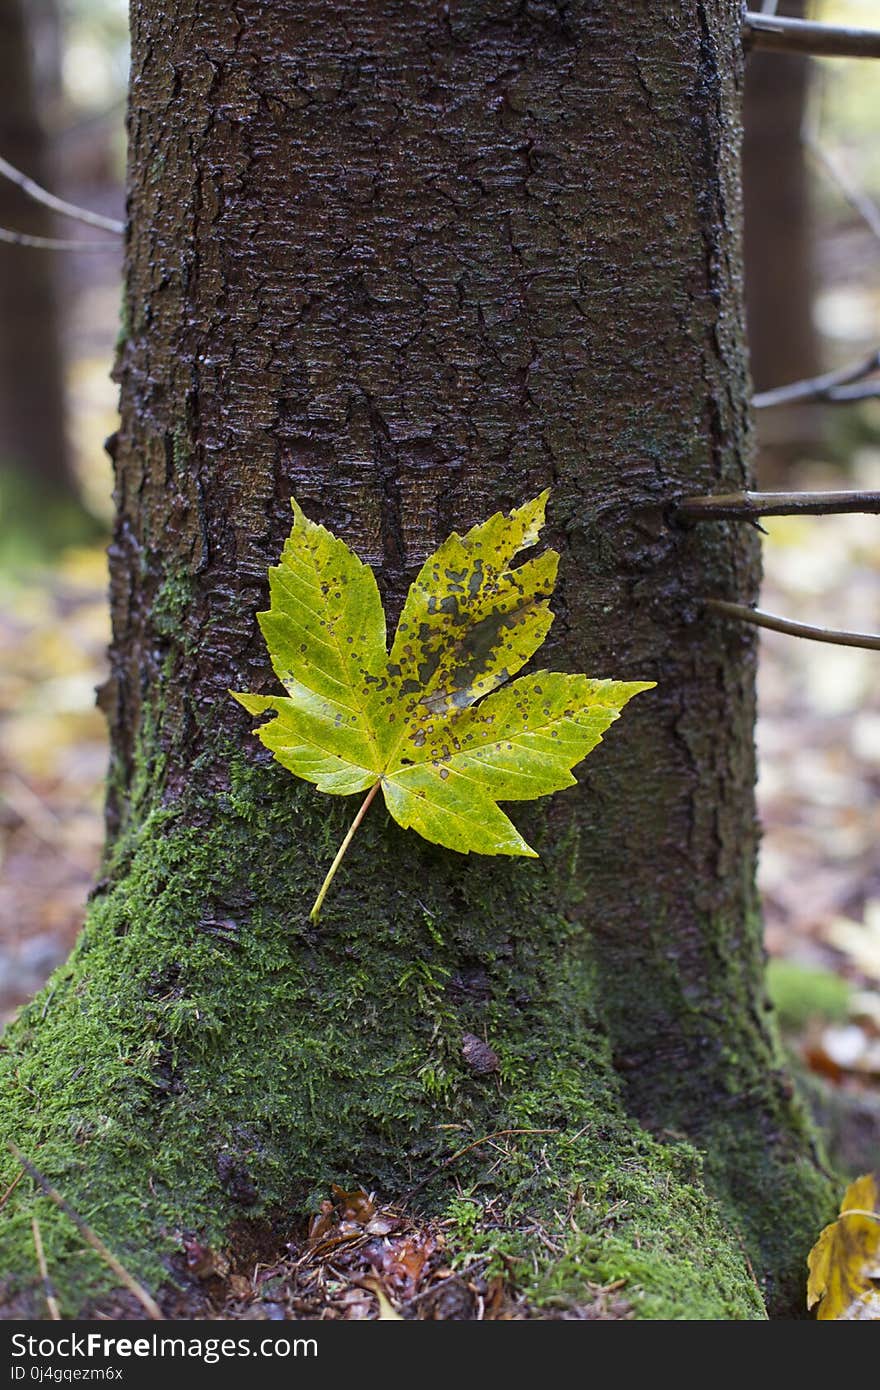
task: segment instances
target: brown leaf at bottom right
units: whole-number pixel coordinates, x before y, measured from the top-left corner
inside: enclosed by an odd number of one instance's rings
[[[880,1173],[869,1173],[858,1178],[848,1187],[842,1202],[838,1219],[824,1228],[808,1257],[809,1273],[807,1295],[807,1308],[816,1307],[816,1317],[821,1320],[880,1320]]]

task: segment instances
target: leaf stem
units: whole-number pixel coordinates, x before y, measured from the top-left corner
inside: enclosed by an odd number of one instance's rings
[[[381,778],[369,790],[336,854],[322,885],[310,914],[310,921],[317,922],[325,897],[342,860],[347,851],[355,833],[363,820],[381,784]]]

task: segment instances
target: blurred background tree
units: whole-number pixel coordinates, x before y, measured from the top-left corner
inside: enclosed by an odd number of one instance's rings
[[[121,248],[105,234],[106,250],[96,253],[84,245],[96,237],[88,228],[61,218],[4,178],[0,178],[0,227],[30,236],[70,240],[84,249],[63,253],[6,245],[0,247],[0,546],[9,564],[95,534],[109,514],[108,472],[95,453],[95,424],[112,424],[116,396],[106,376],[118,306]],[[123,103],[127,40],[125,6],[109,0],[0,0],[0,156],[43,187],[99,212],[122,215]]]
[[[747,62],[744,109],[743,181],[745,278],[748,334],[753,382],[759,392],[820,373],[823,354],[812,312],[817,285],[816,231],[812,205],[811,170],[802,135],[812,72],[811,60],[803,55],[758,51]],[[815,450],[821,439],[823,414],[821,407],[809,404],[774,413],[761,421],[758,473],[763,483],[769,483],[806,449]],[[813,17],[806,0],[783,0],[776,9],[778,14],[801,19]]]
[[[41,507],[49,500],[71,502],[79,496],[66,436],[60,292],[62,268],[55,257],[4,247],[0,260],[0,455],[4,477],[3,491],[23,493],[30,483]],[[49,132],[60,98],[59,16],[53,0],[32,0],[26,10],[22,0],[0,0],[0,151],[7,160],[45,186],[55,183],[55,168]],[[0,225],[37,236],[50,237],[55,231],[54,215],[6,180],[0,180]]]
[[[755,391],[762,392],[833,369],[877,347],[880,279],[880,215],[875,204],[880,190],[880,162],[876,154],[876,65],[861,60],[819,59],[776,52],[755,52],[749,57],[745,87],[743,175],[746,290],[750,355]],[[880,422],[876,401],[845,411],[811,403],[756,411],[758,440],[757,473],[763,486],[781,485],[793,467],[822,459],[847,470],[853,460],[853,443],[875,439]],[[871,28],[880,25],[878,0],[780,0],[762,7],[783,16]]]

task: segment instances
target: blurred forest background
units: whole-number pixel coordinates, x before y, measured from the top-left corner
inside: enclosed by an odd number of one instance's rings
[[[103,444],[116,426],[116,390],[109,376],[119,324],[122,248],[120,237],[56,215],[0,176],[0,906],[0,1020],[8,1018],[66,955],[79,928],[100,857],[106,737],[94,690],[103,678],[108,627],[105,551],[112,512],[111,469]],[[799,1070],[824,1082],[814,1088],[842,1167],[856,1172],[875,1166],[880,1126],[880,664],[877,653],[761,633],[759,798],[764,830],[761,870],[772,990]],[[745,205],[750,344],[756,388],[763,391],[865,358],[880,343],[880,64],[869,60],[809,59],[767,53],[750,58],[746,94]],[[0,157],[58,196],[111,218],[124,218],[127,0],[0,0]],[[766,523],[764,608],[811,624],[874,631],[880,629],[880,516],[773,518]],[[759,482],[768,488],[880,488],[880,396],[851,404],[778,406],[759,411]],[[782,0],[778,12],[878,29],[880,0]],[[64,250],[9,242],[6,233],[61,240]]]

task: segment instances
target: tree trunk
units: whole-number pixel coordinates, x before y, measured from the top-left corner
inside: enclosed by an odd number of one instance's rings
[[[58,296],[57,259],[49,252],[4,244],[0,248],[0,473],[16,475],[16,492],[24,487],[36,497],[44,517],[47,497],[71,497],[76,495],[65,438],[65,413]],[[0,155],[41,184],[49,182],[47,141],[37,106],[29,39],[22,0],[0,0]],[[0,226],[35,236],[58,235],[50,211],[29,199],[10,182],[0,178]]]
[[[751,1318],[765,1313],[749,1259],[772,1311],[802,1308],[804,1256],[829,1210],[827,1183],[783,1070],[766,1000],[754,875],[753,636],[700,614],[700,594],[751,600],[758,582],[757,542],[749,527],[676,528],[665,509],[676,495],[746,486],[749,442],[739,286],[738,110],[740,6],[731,0],[666,4],[341,4],[286,0],[234,8],[218,0],[179,0],[174,26],[157,0],[134,5],[126,338],[118,362],[123,418],[116,450],[118,520],[112,549],[113,675],[104,693],[113,739],[107,865],[75,956],[8,1034],[6,1067],[19,1144],[154,1288],[169,1278],[182,1229],[233,1245],[247,1226],[286,1230],[335,1183],[359,1183],[398,1200],[468,1140],[510,1128],[510,1157],[497,1169],[477,1145],[424,1187],[418,1201],[442,1212],[462,1183],[502,1226],[484,1238],[528,1259],[527,1294],[586,1301],[586,1282],[621,1278],[640,1317]],[[656,679],[585,765],[578,787],[515,813],[541,861],[468,858],[430,846],[372,807],[314,930],[306,914],[355,807],[320,794],[267,760],[228,689],[276,689],[253,614],[267,604],[267,572],[290,525],[290,494],[375,566],[393,622],[415,568],[445,535],[531,496],[552,483],[550,538],[563,555],[547,664],[601,676]],[[44,1233],[57,1283],[82,1307],[100,1276],[63,1222]],[[4,1267],[32,1278],[24,1183],[4,1240]],[[501,1061],[497,1074],[471,1070],[461,1050],[466,1032],[486,1039]],[[539,1221],[553,1235],[558,1257],[528,1233]]]
[[[746,68],[743,159],[745,280],[750,361],[755,388],[760,391],[817,375],[821,370],[819,340],[812,316],[816,285],[814,254],[814,219],[810,194],[810,172],[801,133],[810,77],[810,59],[804,55],[761,51],[750,54]],[[761,413],[758,476],[770,481],[784,474],[785,467],[821,440],[823,409],[810,404]],[[779,14],[804,19],[807,8],[805,0],[783,0]]]

